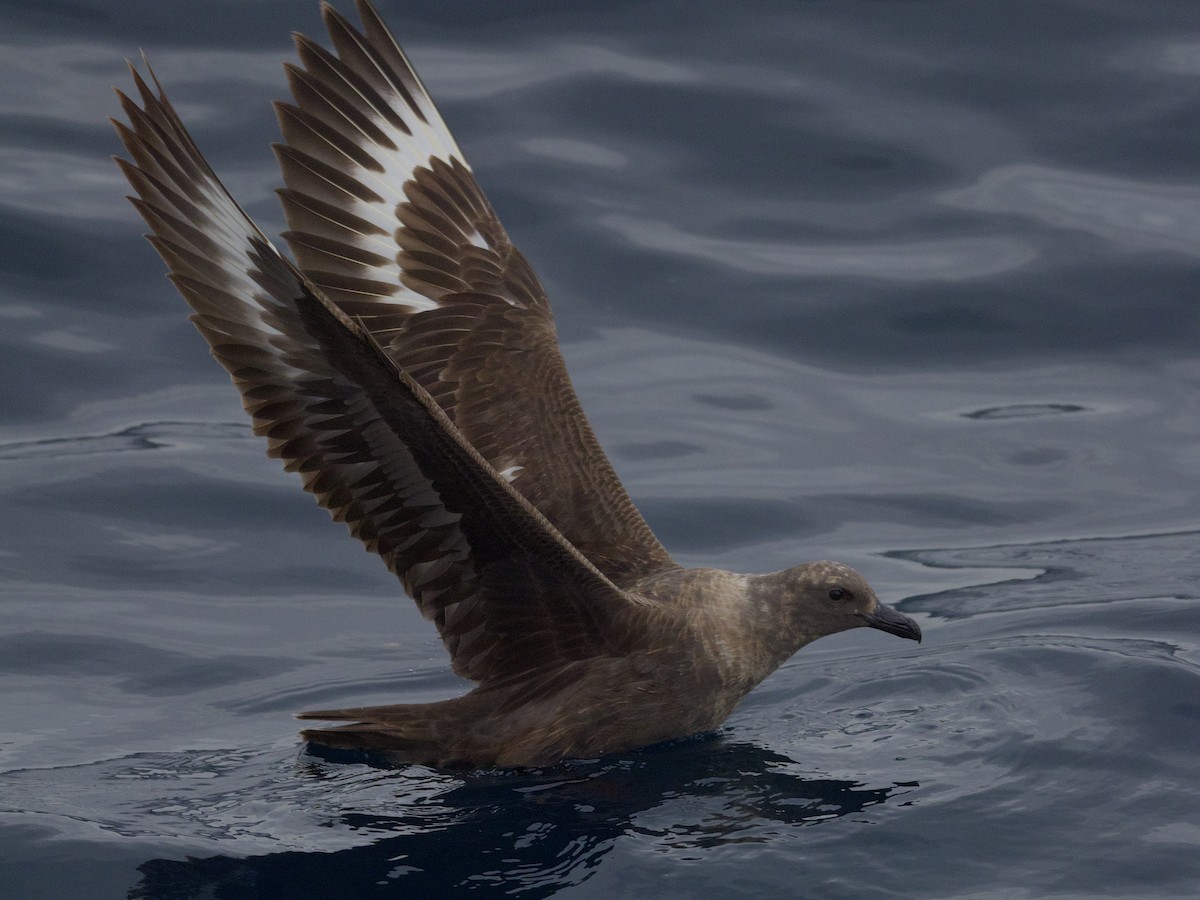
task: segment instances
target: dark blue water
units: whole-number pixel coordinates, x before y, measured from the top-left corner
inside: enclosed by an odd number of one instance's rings
[[[920,647],[873,632],[838,635],[805,649],[749,697],[719,734],[621,757],[520,773],[449,774],[303,756],[290,713],[310,707],[442,698],[460,690],[437,639],[392,578],[268,460],[146,242],[115,167],[110,84],[128,84],[121,60],[144,47],[215,167],[268,233],[280,231],[269,100],[283,95],[290,30],[321,31],[315,2],[3,2],[0,19],[0,896],[18,898],[338,898],[499,893],[517,896],[1192,897],[1200,881],[1200,9],[1192,0],[1037,2],[382,3],[511,232],[549,287],[570,367],[593,422],[650,523],[682,562],[761,572],[820,556],[852,563],[926,630]]]

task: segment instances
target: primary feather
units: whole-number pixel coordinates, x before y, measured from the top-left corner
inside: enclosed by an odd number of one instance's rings
[[[745,693],[800,646],[822,635],[867,623],[907,637],[920,637],[914,622],[880,605],[860,575],[835,563],[814,563],[761,577],[676,566],[634,507],[590,429],[564,368],[547,299],[529,264],[513,246],[411,66],[367,0],[359,0],[361,32],[327,4],[323,9],[334,51],[297,36],[301,67],[287,67],[295,103],[277,105],[285,142],[276,147],[287,187],[281,193],[295,265],[282,256],[231,198],[194,143],[152,73],[153,88],[131,65],[140,103],[118,91],[128,124],[113,122],[133,161],[118,160],[175,285],[193,309],[192,320],[236,385],[258,434],[322,505],[398,575],[424,615],[436,624],[456,672],[478,684],[473,692],[441,703],[323,710],[302,717],[360,721],[304,733],[315,743],[396,751],[403,759],[440,764],[534,763],[623,749],[716,727]]]

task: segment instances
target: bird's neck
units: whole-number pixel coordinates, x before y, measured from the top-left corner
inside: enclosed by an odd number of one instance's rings
[[[733,693],[744,694],[768,676],[802,646],[818,636],[797,629],[794,612],[786,602],[787,595],[776,575],[745,575],[710,569],[692,569],[680,573],[672,579],[674,590],[695,598],[687,617],[695,629],[694,633],[706,646],[706,657],[716,666],[718,679]]]
[[[800,649],[822,635],[815,622],[810,622],[799,616],[789,588],[787,571],[766,574],[745,576],[746,586],[743,621],[748,641],[757,647],[763,670],[760,680],[771,673]]]

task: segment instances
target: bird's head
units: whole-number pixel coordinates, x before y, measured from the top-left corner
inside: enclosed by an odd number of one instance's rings
[[[881,603],[863,576],[850,567],[831,561],[818,561],[795,567],[782,572],[786,592],[790,595],[789,611],[795,620],[797,631],[810,639],[858,627],[867,626],[901,637],[921,641],[922,631],[912,619]]]

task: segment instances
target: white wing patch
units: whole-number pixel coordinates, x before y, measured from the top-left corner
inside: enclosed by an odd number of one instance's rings
[[[491,250],[495,249],[478,230],[473,230],[465,236],[471,244],[482,249]],[[510,304],[513,304],[510,299]]]
[[[330,293],[417,312],[437,308],[439,303],[405,283],[397,252],[398,209],[409,200],[403,191],[419,169],[432,170],[435,159],[449,166],[471,169],[417,76],[400,53],[394,64],[383,51],[356,35],[355,43],[370,63],[357,59],[356,64],[373,66],[384,78],[359,76],[306,38],[297,38],[303,67],[288,66],[289,77],[298,106],[279,104],[280,120],[287,145],[304,156],[292,156],[290,163],[307,170],[303,186],[285,193],[285,210],[292,204],[330,223],[335,240],[346,246],[342,254],[325,242],[315,248],[334,272],[344,272],[365,283],[360,286],[338,285]],[[479,230],[455,228],[460,232],[443,237],[494,252],[495,248]],[[349,34],[353,31],[336,13],[325,10],[332,31]],[[304,244],[303,234],[292,240]]]

